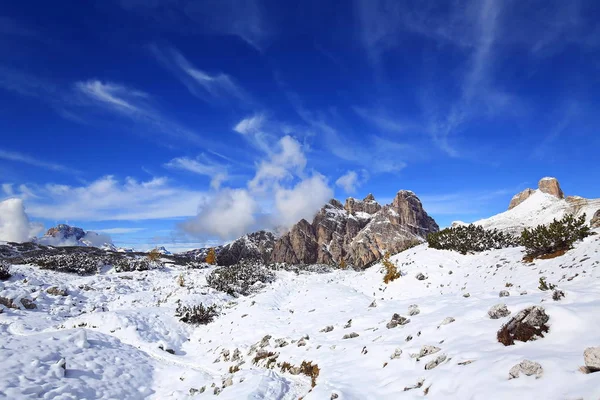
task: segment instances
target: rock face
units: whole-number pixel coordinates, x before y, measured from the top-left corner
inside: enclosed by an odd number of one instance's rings
[[[584,354],[584,361],[586,366],[590,372],[595,372],[600,371],[600,347],[590,347],[585,349]]]
[[[527,199],[528,198],[535,192],[533,189],[528,188],[523,191],[515,195],[511,200],[508,208],[509,210],[517,206]]]
[[[343,205],[334,198],[317,213],[312,222],[303,219],[291,228],[291,230],[275,242],[270,261],[274,262],[294,264],[340,264],[343,259],[348,264],[363,267],[381,258],[386,251],[398,252],[412,242],[423,241],[427,234],[438,231],[439,227],[432,218],[428,216],[417,196],[409,191],[399,191],[391,204],[382,206],[370,194],[361,201],[350,197]]]
[[[549,194],[554,196],[560,199],[564,199],[564,194],[560,187],[558,180],[555,178],[547,177],[541,179],[538,184],[538,187],[541,192]]]
[[[542,366],[538,363],[527,360],[525,360],[520,363],[512,367],[509,372],[509,379],[517,378],[522,374],[527,376],[531,376],[535,375],[537,379],[543,374],[543,370]]]
[[[546,177],[541,179],[538,183],[538,190],[541,192],[552,195],[560,199],[565,198],[564,194],[557,179],[552,177]],[[528,188],[517,194],[511,199],[508,209],[509,210],[519,205],[526,200],[533,194],[536,192],[535,190]]]
[[[77,241],[81,239],[85,236],[86,232],[82,229],[77,227],[73,227],[65,224],[60,224],[55,227],[50,228],[47,232],[45,236],[50,236],[56,238],[70,239],[72,238]]]
[[[263,230],[248,234],[228,244],[216,247],[214,249],[217,256],[217,264],[221,266],[228,266],[233,265],[242,260],[253,261],[260,261],[265,263],[269,261],[276,239],[275,235],[268,231]],[[204,261],[210,248],[202,248],[189,251],[182,254],[200,261]]]
[[[591,221],[590,222],[591,227],[594,228],[599,228],[600,226],[600,209],[596,211]]]

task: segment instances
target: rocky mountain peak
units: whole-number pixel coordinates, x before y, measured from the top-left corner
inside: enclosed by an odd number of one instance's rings
[[[413,192],[403,190],[398,192],[392,204],[381,206],[370,193],[362,200],[348,198],[342,208],[340,202],[332,200],[322,208],[315,216],[312,223],[304,219],[300,221],[279,239],[275,243],[270,261],[293,264],[340,264],[343,259],[347,263],[362,267],[381,258],[385,251],[398,252],[409,243],[416,241],[423,241],[428,233],[438,231],[439,227],[435,222],[423,209],[421,202]]]
[[[545,177],[540,180],[538,184],[538,188],[541,192],[549,194],[554,196],[560,199],[564,199],[564,194],[560,187],[559,183],[557,179],[553,177]]]
[[[546,177],[541,179],[538,183],[538,190],[544,193],[549,194],[559,199],[564,199],[564,194],[557,179],[553,177]],[[517,194],[511,199],[508,209],[512,209],[520,204],[527,199],[537,191],[532,189],[528,188]]]
[[[50,236],[55,238],[80,240],[87,234],[83,229],[65,224],[60,224],[55,227],[50,228],[47,232],[45,236]]]

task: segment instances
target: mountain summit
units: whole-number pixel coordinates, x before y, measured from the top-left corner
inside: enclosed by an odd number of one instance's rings
[[[411,243],[423,241],[429,232],[437,232],[439,228],[435,221],[426,213],[418,197],[412,191],[400,190],[390,205],[380,205],[371,193],[362,200],[348,198],[344,205],[334,199],[320,209],[311,223],[303,219],[293,226],[289,231],[276,241],[270,261],[294,264],[309,264],[313,263],[334,264],[348,263],[356,266],[363,267],[381,258],[386,251],[397,252]]]

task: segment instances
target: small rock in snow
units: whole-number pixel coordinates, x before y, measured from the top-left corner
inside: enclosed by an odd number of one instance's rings
[[[509,297],[510,295],[509,291],[503,290],[499,292],[499,297]]]
[[[451,317],[447,317],[441,322],[440,326],[446,325],[451,323],[455,322],[455,318]],[[438,327],[439,329],[439,326]]]
[[[416,279],[421,281],[426,279],[426,276],[424,274],[419,272],[418,274],[417,272]]]
[[[372,300],[374,301],[369,305],[369,308],[373,308],[377,307],[376,300]]]
[[[67,296],[68,294],[66,290],[67,289],[63,289],[56,286],[54,286],[49,288],[45,291],[49,294],[55,296]]]
[[[584,354],[584,358],[585,364],[589,372],[595,372],[600,371],[600,347],[590,347],[585,349]]]
[[[505,317],[511,314],[511,312],[504,303],[500,303],[493,306],[489,309],[488,314],[491,319],[497,319]]]
[[[328,333],[329,332],[333,331],[334,327],[330,325],[331,326],[326,326],[326,327],[320,330],[320,332]]]
[[[407,318],[399,315],[398,313],[393,314],[391,321],[385,326],[389,329],[394,328],[400,325],[405,325],[409,323],[410,319]]]
[[[410,305],[408,309],[409,311],[409,315],[412,316],[418,315],[420,313],[420,309],[419,309],[418,305],[414,304],[412,305]]]
[[[429,355],[434,354],[440,351],[441,350],[439,347],[428,345],[423,345],[418,355],[418,358],[421,358]]]
[[[354,332],[353,332],[349,334],[345,334],[342,338],[343,339],[348,339],[355,338],[359,336],[360,335]]]
[[[426,364],[425,369],[426,370],[430,370],[436,367],[446,360],[447,356],[444,354],[443,354],[439,356],[434,360],[433,360]]]
[[[520,363],[512,367],[509,372],[509,379],[518,378],[522,372],[525,376],[530,376],[535,375],[537,379],[542,375],[543,371],[542,367],[539,363],[530,361],[529,360],[525,360]]]
[[[463,296],[465,298],[469,298],[470,297],[470,293],[464,293]]]
[[[402,354],[402,350],[399,348],[398,347],[390,357],[390,359],[396,359],[400,358],[401,354]]]
[[[352,319],[350,319],[344,327],[344,329],[348,328],[352,326]]]

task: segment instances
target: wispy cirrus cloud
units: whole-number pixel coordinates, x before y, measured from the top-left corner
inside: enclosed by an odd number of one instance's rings
[[[0,148],[0,159],[22,163],[27,164],[33,166],[55,171],[73,174],[78,173],[77,169],[70,168],[60,164],[49,162],[44,161],[19,152],[5,150]]]
[[[366,170],[357,171],[351,170],[338,178],[335,182],[337,186],[342,188],[347,194],[352,194],[356,192],[357,188],[361,186],[368,178],[368,174]]]
[[[236,36],[258,51],[264,51],[271,41],[273,30],[265,15],[263,7],[259,0],[205,0],[201,1],[187,0],[174,1],[168,0],[140,1],[136,0],[119,0],[122,7],[127,10],[143,16],[145,21],[151,20],[155,28],[178,32],[184,34],[222,34]]]
[[[203,176],[211,178],[210,187],[216,190],[220,188],[221,184],[228,179],[228,169],[226,165],[214,161],[208,158],[205,154],[201,154],[195,159],[187,157],[178,157],[171,160],[165,164],[165,167],[169,168],[182,170]]]
[[[146,228],[138,227],[114,227],[116,228],[94,229],[95,232],[103,233],[111,235],[123,235],[127,234],[140,232],[146,230]]]
[[[175,48],[168,46],[160,46],[156,44],[152,44],[148,46],[152,53],[159,62],[176,76],[187,88],[193,95],[205,101],[210,103],[227,101],[232,99],[243,103],[247,103],[251,102],[250,96],[228,75],[222,72],[214,73],[209,73],[200,69],[195,66]]]

